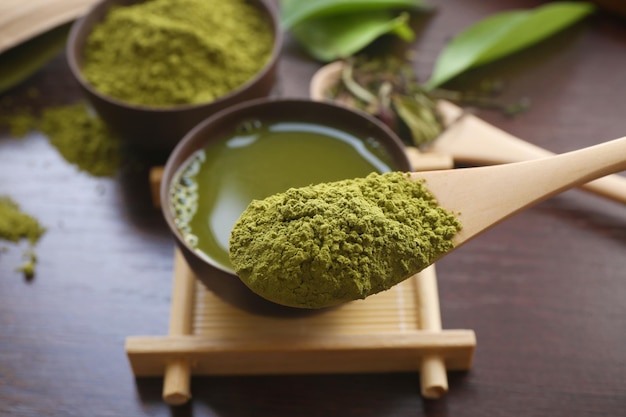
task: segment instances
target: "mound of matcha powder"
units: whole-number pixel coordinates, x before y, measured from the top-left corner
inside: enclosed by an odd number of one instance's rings
[[[245,0],[151,0],[128,6],[117,6],[110,11],[103,22],[97,25],[87,40],[84,59],[83,75],[100,92],[126,102],[158,107],[209,102],[234,90],[252,78],[268,62],[273,46],[273,31],[269,20],[259,8]]]
[[[384,174],[371,174],[365,178],[320,184],[286,191],[263,200],[254,200],[240,217],[232,231],[230,243],[230,258],[237,274],[252,291],[271,301],[288,306],[304,308],[321,308],[366,297],[387,289],[425,268],[440,256],[453,248],[452,238],[462,228],[455,216],[439,206],[434,198],[420,182],[408,181],[404,173],[395,172]]]

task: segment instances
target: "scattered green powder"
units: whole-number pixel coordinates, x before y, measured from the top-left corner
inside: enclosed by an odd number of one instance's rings
[[[30,244],[36,244],[45,231],[45,228],[41,227],[35,218],[21,211],[19,205],[9,197],[5,196],[0,196],[0,239],[7,240],[11,242],[16,243],[23,239],[27,239]]]
[[[81,170],[95,176],[113,176],[119,169],[122,157],[121,142],[119,136],[112,132],[98,116],[83,102],[64,106],[53,106],[44,109],[38,118],[29,107],[11,108],[11,100],[3,100],[0,104],[0,129],[8,128],[10,136],[17,138],[24,138],[30,131],[41,130],[48,138],[49,142],[53,145],[66,161],[77,166]],[[36,94],[30,91],[29,96]]]
[[[105,124],[101,119],[92,114],[84,103],[80,103],[72,105],[46,108],[41,115],[40,128],[47,136],[50,142],[67,161],[75,165],[80,169],[94,176],[113,176],[119,168],[121,159],[120,140]]]
[[[0,129],[6,129],[12,137],[19,138],[23,138],[31,131],[36,129],[37,124],[37,120],[33,113],[32,109],[27,105],[17,105],[11,96],[4,96],[0,98]],[[36,89],[29,89],[27,94],[30,98],[31,90],[36,91]]]
[[[118,6],[112,9],[103,22],[96,26],[88,38],[85,51],[83,75],[100,92],[127,102],[151,106],[167,106],[209,102],[234,90],[252,78],[268,62],[273,46],[273,31],[269,21],[262,11],[246,0],[151,0],[129,6]]]
[[[20,240],[25,239],[29,242],[31,248],[39,241],[40,237],[44,234],[45,230],[34,217],[21,211],[19,205],[13,200],[6,196],[0,196],[0,239],[14,243],[18,243]],[[17,269],[24,273],[27,278],[31,278],[35,272],[36,257],[32,249],[25,252],[24,256],[27,260],[25,264]]]
[[[288,306],[304,308],[320,308],[362,298],[386,290],[428,266],[440,256],[453,248],[452,238],[462,228],[455,216],[439,206],[434,198],[420,182],[408,181],[404,173],[395,172],[383,174],[371,174],[365,178],[320,184],[286,191],[263,200],[253,200],[232,229],[230,244],[230,258],[237,274],[250,289],[268,300]]]
[[[18,138],[24,137],[28,132],[39,129],[48,136],[49,141],[67,161],[94,176],[111,176],[116,173],[120,165],[121,157],[120,139],[105,126],[104,122],[92,113],[84,103],[65,106],[52,107],[44,109],[40,118],[36,117],[30,109],[25,107],[8,111],[5,110],[11,107],[11,101],[5,98],[0,104],[0,128],[8,128],[11,136]],[[22,239],[27,239],[32,247],[24,253],[25,263],[17,269],[28,278],[34,276],[37,258],[33,248],[45,230],[32,216],[21,212],[19,206],[11,198],[0,196],[0,239],[16,243]],[[34,96],[34,92],[29,91],[29,96]]]
[[[32,250],[27,250],[23,255],[26,261],[19,267],[15,270],[24,274],[27,279],[31,279],[35,274],[37,259],[35,252]]]
[[[37,120],[29,109],[25,108],[19,108],[21,109],[12,110],[10,114],[4,113],[0,113],[0,128],[8,128],[10,135],[17,138],[23,138],[31,131],[35,129],[37,125]]]

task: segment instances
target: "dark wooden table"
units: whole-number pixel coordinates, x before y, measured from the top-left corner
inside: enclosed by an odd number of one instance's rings
[[[173,241],[159,213],[150,203],[145,171],[104,180],[88,176],[66,163],[38,132],[20,140],[0,132],[0,194],[8,194],[49,228],[37,248],[39,259],[37,276],[29,282],[13,270],[21,261],[22,245],[0,253],[0,415],[5,416],[345,416],[613,416],[626,415],[626,207],[574,189],[510,219],[438,263],[440,297],[444,328],[474,328],[478,341],[473,369],[466,373],[449,373],[450,393],[440,401],[424,401],[419,395],[419,375],[411,373],[378,374],[226,377],[194,377],[191,404],[171,409],[161,401],[161,378],[135,380],[124,353],[124,339],[132,335],[166,335],[171,294]],[[529,111],[512,119],[492,111],[479,111],[479,115],[502,129],[554,152],[563,152],[626,135],[626,20],[601,13],[538,46],[465,77],[461,84],[471,87],[484,78],[502,78],[506,83],[504,99],[526,97],[533,103]],[[439,49],[459,29],[499,9],[536,6],[540,1],[446,1],[439,1],[439,11],[424,21],[413,48],[418,52],[416,69],[421,78],[427,78]],[[37,107],[76,102],[80,97],[62,54],[27,82],[4,94],[17,102],[32,102],[28,92],[34,87],[40,91]],[[306,96],[309,78],[319,66],[286,40],[277,93],[283,96]]]

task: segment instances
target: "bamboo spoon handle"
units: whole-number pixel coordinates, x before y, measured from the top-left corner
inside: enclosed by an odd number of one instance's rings
[[[457,247],[471,238],[523,209],[546,199],[567,189],[604,176],[621,171],[626,169],[626,137],[551,157],[515,163],[476,168],[410,173],[412,180],[425,180],[426,187],[433,193],[441,206],[459,214],[459,218],[464,228],[455,237],[455,243]]]
[[[429,151],[441,154],[451,154],[456,162],[483,165],[490,165],[516,162],[547,157],[556,155],[554,153],[518,138],[494,126],[471,114],[464,114],[461,108],[447,101],[439,101],[439,108],[444,116],[447,127],[446,131],[430,146]],[[582,189],[600,196],[611,199],[622,204],[626,204],[626,178],[618,175],[611,175],[580,186]]]

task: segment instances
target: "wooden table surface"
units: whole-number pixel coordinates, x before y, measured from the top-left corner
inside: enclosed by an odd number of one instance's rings
[[[166,335],[170,303],[174,244],[159,211],[150,204],[145,171],[134,171],[113,179],[89,177],[64,161],[41,134],[33,133],[21,140],[0,132],[0,194],[8,194],[49,228],[37,247],[39,261],[36,277],[29,282],[13,270],[21,261],[22,245],[0,252],[0,416],[370,416],[626,416],[626,207],[573,189],[504,222],[438,263],[440,300],[444,328],[468,328],[476,331],[477,347],[471,371],[449,374],[450,391],[442,401],[424,401],[419,394],[419,375],[412,373],[330,375],[199,377],[192,380],[193,400],[185,406],[170,408],[161,401],[162,379],[134,379],[123,348],[127,335]],[[555,152],[563,152],[626,135],[626,21],[606,14],[599,14],[542,44],[464,78],[462,85],[476,85],[482,78],[501,78],[506,82],[505,99],[528,98],[532,108],[513,119],[485,109],[477,113],[487,121],[521,138]],[[423,22],[413,47],[417,52],[416,70],[422,79],[428,77],[438,51],[458,29],[505,7],[532,7],[540,1],[440,1],[438,11]],[[62,54],[31,79],[3,95],[18,103],[35,102],[38,107],[70,103],[81,99]],[[289,38],[284,47],[277,95],[304,98],[310,77],[320,65],[305,56]],[[35,100],[28,96],[34,86],[41,93]]]

